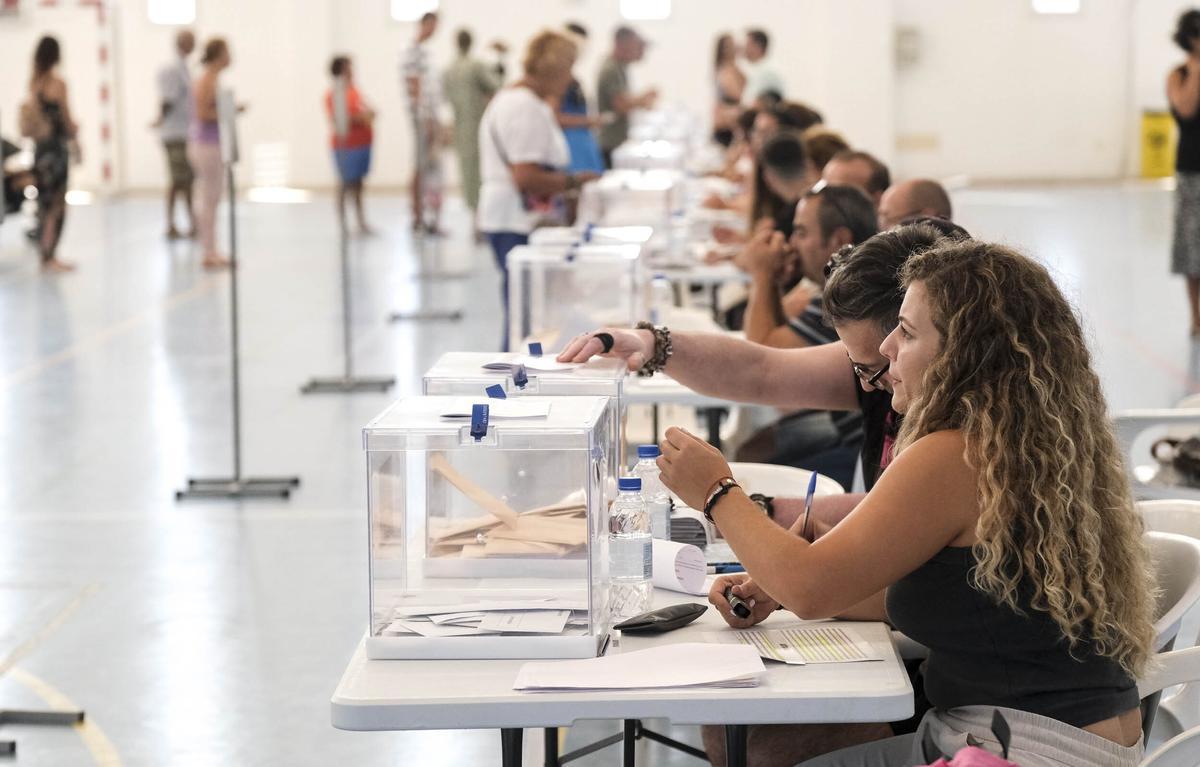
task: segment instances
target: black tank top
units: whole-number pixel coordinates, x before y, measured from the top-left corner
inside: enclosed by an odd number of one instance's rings
[[[1135,681],[1111,658],[1096,654],[1090,646],[1078,645],[1073,652],[1050,615],[1030,608],[1032,589],[1022,588],[1017,600],[1025,615],[1018,613],[971,586],[968,577],[976,562],[970,547],[947,547],[919,568],[887,589],[887,614],[895,627],[931,650],[923,672],[926,695],[933,706],[943,709],[969,705],[1001,706],[1030,712],[1080,727],[1110,718],[1139,705]]]
[[[1173,107],[1170,112],[1178,125],[1179,137],[1175,167],[1177,171],[1190,172],[1200,172],[1200,111],[1190,119],[1183,118]],[[1186,69],[1181,66],[1180,70],[1186,82],[1187,76]]]

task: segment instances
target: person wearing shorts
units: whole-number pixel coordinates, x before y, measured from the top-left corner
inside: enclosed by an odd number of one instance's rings
[[[345,208],[348,197],[353,199],[360,233],[366,235],[374,233],[365,221],[362,196],[364,180],[370,169],[373,135],[372,124],[375,114],[353,83],[352,65],[348,56],[338,55],[331,61],[330,71],[335,83],[325,98],[326,109],[333,126],[332,146],[335,164],[340,180],[337,206],[339,221],[343,231],[348,231]]]

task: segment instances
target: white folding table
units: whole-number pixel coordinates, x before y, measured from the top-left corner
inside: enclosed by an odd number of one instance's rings
[[[567,727],[582,719],[625,719],[628,738],[632,720],[662,718],[677,724],[725,725],[730,767],[745,766],[746,725],[761,723],[834,723],[899,721],[914,714],[913,689],[888,629],[883,623],[851,623],[885,660],[855,663],[796,666],[769,663],[758,688],[648,690],[569,693],[522,693],[511,689],[523,660],[368,661],[360,642],[332,698],[332,724],[340,730],[501,729],[504,767],[520,766],[523,729]],[[705,633],[730,630],[712,608],[692,625],[667,634],[648,637],[625,636],[607,652],[631,651],[665,643],[705,641]],[[658,590],[655,606],[706,599]],[[762,624],[766,628],[794,622],[795,618],[781,611]],[[633,754],[627,740],[626,765]]]

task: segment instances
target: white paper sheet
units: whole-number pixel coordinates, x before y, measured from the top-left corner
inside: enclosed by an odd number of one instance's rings
[[[526,354],[510,355],[492,361],[489,365],[497,365],[501,364],[511,366],[522,365],[528,370],[540,372],[564,372],[578,367],[583,363],[566,363],[558,362],[554,354],[546,353],[539,357]]]
[[[550,411],[550,402],[532,402],[523,399],[464,398],[457,399],[442,409],[439,415],[444,418],[468,419],[472,417],[472,406],[476,404],[485,404],[489,406],[489,419],[527,419],[548,418]]]
[[[554,611],[491,612],[486,614],[478,625],[481,631],[494,632],[548,634],[559,634],[563,632],[571,615],[571,610]]]
[[[569,597],[541,599],[444,602],[424,602],[416,599],[403,601],[395,607],[395,618],[442,615],[469,612],[553,610],[584,611],[588,609],[588,602],[586,597],[575,599]]]
[[[481,619],[485,616],[484,612],[475,611],[471,612],[453,613],[428,616],[428,620],[437,625],[460,624],[478,624]]]
[[[438,638],[451,637],[472,636],[490,633],[474,626],[440,625],[425,621],[405,620],[396,620],[385,630],[385,634],[402,634],[406,633],[415,634],[425,637],[434,637]]]
[[[705,636],[710,640],[753,647],[762,658],[794,665],[829,663],[843,663],[882,660],[881,656],[874,652],[869,644],[852,628],[827,623],[767,630],[753,629],[713,633]]]
[[[534,691],[644,689],[715,686],[720,687],[757,687],[759,677],[765,670],[761,659],[752,646],[733,644],[676,643],[633,652],[611,654],[593,659],[550,662],[531,662],[522,666],[514,683],[514,690]]]
[[[653,585],[657,587],[693,595],[705,595],[709,591],[705,588],[706,564],[704,553],[696,546],[656,538],[653,542]]]

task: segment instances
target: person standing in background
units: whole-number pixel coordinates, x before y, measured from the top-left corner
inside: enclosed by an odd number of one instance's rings
[[[612,152],[628,139],[630,113],[636,109],[651,109],[657,100],[657,91],[652,89],[637,96],[630,94],[627,71],[628,65],[643,58],[646,44],[637,32],[624,25],[615,30],[613,51],[600,68],[597,83],[597,106],[601,113],[612,112],[615,119],[599,128],[599,142],[606,168],[612,168]]]
[[[195,39],[191,30],[182,30],[175,37],[176,60],[162,69],[157,76],[160,95],[160,114],[152,126],[158,130],[166,154],[170,183],[166,194],[167,238],[172,240],[196,235],[196,225],[192,197],[194,173],[187,156],[188,131],[192,116],[192,84],[187,60],[195,47]],[[188,231],[183,235],[175,226],[175,204],[179,198],[183,200],[188,220]]]
[[[427,12],[420,18],[415,42],[404,54],[402,70],[409,104],[415,141],[413,161],[414,169],[412,180],[412,231],[436,236],[440,234],[441,184],[441,171],[437,151],[440,128],[437,118],[437,110],[441,99],[439,80],[436,76],[430,54],[426,44],[436,31],[438,24],[438,15],[434,12]],[[431,220],[426,221],[425,210],[431,212]]]
[[[747,79],[737,65],[737,45],[732,35],[725,32],[718,38],[714,60],[714,85],[716,98],[713,115],[713,138],[720,145],[727,148],[732,144],[734,136],[734,128],[741,111],[741,102]]]
[[[503,84],[504,73],[502,65],[490,66],[470,55],[473,39],[471,32],[466,29],[459,29],[456,40],[459,54],[456,60],[443,74],[443,89],[454,113],[453,140],[459,163],[462,194],[473,214],[478,208],[480,186],[479,125],[488,102]],[[502,43],[493,43],[493,49],[506,49]]]
[[[1167,93],[1171,112],[1178,126],[1179,138],[1176,159],[1176,176],[1174,238],[1172,253],[1172,271],[1185,277],[1191,315],[1190,331],[1193,338],[1200,337],[1200,10],[1190,8],[1179,17],[1173,40],[1187,55],[1185,62],[1172,70],[1167,79]]]
[[[335,163],[340,181],[337,205],[339,222],[342,232],[348,231],[345,210],[347,198],[353,197],[360,235],[370,235],[374,233],[365,220],[363,204],[363,182],[370,168],[375,112],[365,101],[354,84],[351,59],[340,54],[331,61],[330,72],[335,83],[325,98],[325,108],[333,126],[332,144]]]
[[[478,223],[490,243],[501,278],[502,326],[502,349],[507,351],[509,324],[507,259],[513,248],[528,243],[529,233],[549,216],[565,208],[565,196],[577,193],[582,184],[597,174],[568,172],[570,157],[566,141],[551,104],[559,101],[571,80],[577,53],[576,43],[564,32],[548,30],[536,34],[528,44],[523,63],[523,78],[498,92],[485,110],[479,134],[482,180]]]
[[[198,197],[196,208],[199,241],[203,251],[202,266],[210,269],[227,267],[231,262],[218,252],[216,244],[216,216],[224,187],[224,183],[217,101],[220,73],[230,65],[231,58],[227,43],[221,38],[212,38],[206,43],[201,61],[205,68],[194,89],[194,109],[192,122],[189,131],[188,158],[196,173]]]
[[[600,173],[604,171],[604,161],[593,130],[614,119],[611,113],[589,116],[586,95],[578,79],[574,75],[559,104],[557,118],[566,138],[571,158],[569,169],[573,172],[586,171]],[[565,24],[566,29],[573,37],[581,56],[589,34],[584,26],[576,22]]]
[[[770,94],[771,101],[778,101],[786,96],[782,78],[767,58],[770,38],[763,29],[752,29],[747,32],[743,50],[747,62],[746,85],[742,95],[751,106],[760,107],[765,105],[758,102],[766,94]]]
[[[61,49],[56,37],[46,36],[39,41],[35,51],[28,103],[22,106],[22,123],[30,123],[23,132],[35,140],[34,171],[38,193],[37,204],[40,227],[39,246],[42,268],[51,272],[65,272],[73,270],[75,266],[57,259],[57,253],[65,222],[67,184],[73,144],[79,131],[69,110],[66,83],[55,71],[61,60]]]

